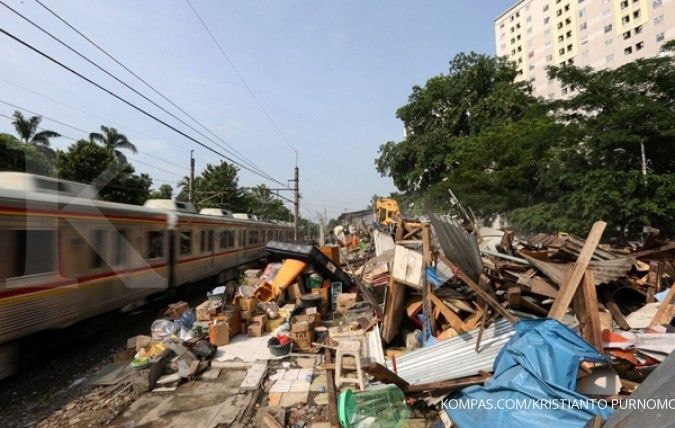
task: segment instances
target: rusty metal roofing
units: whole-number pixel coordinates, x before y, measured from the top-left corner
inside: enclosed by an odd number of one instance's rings
[[[588,267],[593,272],[596,285],[608,283],[626,275],[635,261],[633,258],[627,257],[609,260],[594,260],[589,263]],[[574,263],[557,263],[538,259],[527,254],[521,253],[525,259],[542,272],[555,283],[559,285],[563,282],[568,271],[574,268]]]

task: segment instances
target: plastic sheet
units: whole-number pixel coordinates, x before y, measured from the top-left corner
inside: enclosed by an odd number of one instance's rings
[[[494,366],[494,377],[482,386],[468,387],[450,396],[444,404],[447,414],[458,427],[568,427],[584,427],[596,414],[606,419],[612,414],[612,409],[575,392],[579,364],[583,361],[607,361],[606,357],[601,354],[567,327],[555,320],[522,320],[514,326],[516,333],[497,356]]]

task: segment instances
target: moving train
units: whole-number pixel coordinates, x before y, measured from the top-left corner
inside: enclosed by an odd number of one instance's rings
[[[0,380],[4,371],[12,371],[7,362],[9,345],[14,340],[40,330],[61,327],[144,300],[148,296],[214,276],[224,280],[227,270],[261,258],[267,240],[293,240],[293,226],[286,222],[263,222],[247,215],[235,214],[219,209],[203,209],[199,215],[190,204],[171,200],[148,200],[143,207],[99,200],[93,187],[80,183],[20,172],[0,172],[0,319]]]

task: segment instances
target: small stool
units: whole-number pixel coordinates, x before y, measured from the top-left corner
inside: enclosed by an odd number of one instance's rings
[[[365,380],[361,364],[361,357],[360,353],[361,345],[359,341],[341,341],[338,345],[336,353],[336,359],[335,366],[336,368],[335,383],[338,389],[342,383],[351,383],[358,384],[361,391],[365,391]],[[342,363],[344,355],[352,356],[354,357],[356,366],[356,378],[348,377],[342,377]]]

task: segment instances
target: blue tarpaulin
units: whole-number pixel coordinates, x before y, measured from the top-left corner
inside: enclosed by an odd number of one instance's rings
[[[565,428],[582,427],[597,414],[607,420],[613,410],[602,402],[595,401],[575,392],[579,365],[583,360],[607,362],[606,358],[566,326],[553,319],[521,320],[514,327],[516,333],[497,356],[494,365],[494,376],[482,386],[468,387],[448,397],[443,406],[455,425],[461,428],[470,427],[528,427]]]

